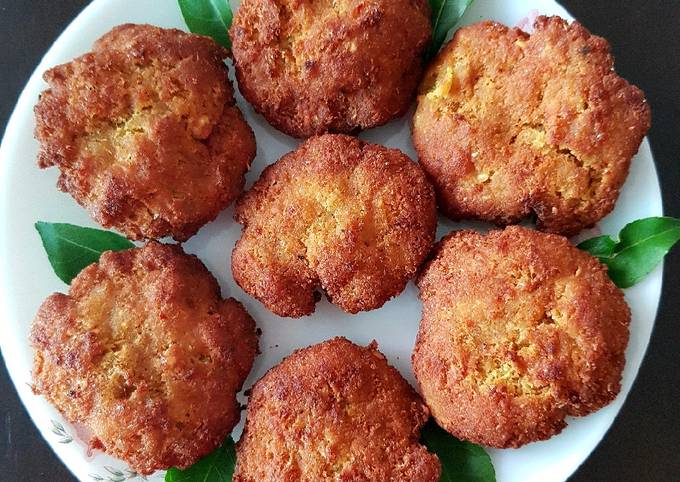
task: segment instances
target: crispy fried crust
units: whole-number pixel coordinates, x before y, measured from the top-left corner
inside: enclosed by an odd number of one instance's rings
[[[343,338],[335,339],[297,351],[271,370],[255,384],[249,402],[245,430],[237,448],[237,465],[234,476],[236,482],[350,480],[355,481],[388,482],[395,481],[412,482],[439,481],[440,464],[436,456],[419,444],[420,430],[430,416],[427,408],[415,392],[377,349],[375,342],[364,349]]]
[[[55,292],[42,304],[33,323],[31,341],[35,351],[33,372],[35,392],[44,395],[69,421],[84,424],[92,435],[91,446],[125,460],[137,473],[146,474],[173,466],[187,467],[217,447],[239,421],[241,411],[235,398],[251,368],[257,349],[256,325],[239,302],[232,299],[222,300],[217,282],[197,257],[184,254],[180,247],[151,242],[142,248],[104,253],[99,262],[84,269],[73,281],[68,295]]]
[[[436,225],[436,211],[434,194],[421,169],[400,151],[366,143],[349,136],[329,134],[311,139],[267,168],[251,190],[243,195],[237,203],[235,217],[245,228],[232,253],[232,269],[235,280],[242,288],[280,316],[297,317],[312,313],[318,297],[317,289],[322,288],[333,303],[349,313],[376,309],[403,290],[408,280],[412,278],[432,247]]]
[[[36,106],[36,137],[40,142],[39,167],[57,166],[61,172],[57,187],[70,194],[103,226],[116,228],[132,239],[157,238],[169,235],[178,240],[186,240],[236,198],[244,185],[244,175],[255,155],[255,137],[236,106],[223,60],[229,53],[209,38],[151,26],[127,24],[117,27],[97,41],[90,53],[47,71],[44,76],[49,85]]]
[[[245,98],[276,128],[292,136],[303,137],[330,132],[350,133],[383,124],[404,114],[413,98],[422,70],[422,54],[431,37],[430,10],[427,1],[421,0],[243,0],[236,14],[230,32],[239,87]]]
[[[504,225],[514,223],[534,213],[540,230],[570,235],[594,224],[612,210],[627,175],[630,163],[650,125],[650,110],[641,91],[615,74],[607,40],[592,35],[576,21],[570,24],[558,17],[538,17],[533,35],[489,21],[461,28],[429,67],[420,88],[417,110],[413,120],[413,140],[422,164],[435,186],[440,207],[452,219],[476,218]]]
[[[437,422],[455,436],[492,447],[517,447],[530,442],[549,438],[563,430],[566,415],[585,415],[606,405],[618,395],[628,337],[630,312],[622,293],[607,276],[606,268],[590,255],[570,245],[565,238],[518,227],[510,227],[485,235],[470,231],[453,232],[440,242],[418,280],[424,312],[412,359],[415,373],[423,395]]]

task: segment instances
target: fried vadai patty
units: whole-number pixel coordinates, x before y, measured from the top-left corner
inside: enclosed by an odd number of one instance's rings
[[[180,247],[151,242],[143,247],[120,252],[104,252],[99,262],[84,269],[73,281],[68,295],[55,293],[43,302],[33,323],[31,341],[35,351],[33,374],[35,392],[43,395],[71,422],[83,424],[91,434],[90,446],[122,459],[140,474],[149,474],[158,469],[189,466],[218,446],[240,420],[240,407],[235,398],[252,366],[258,345],[254,321],[238,301],[221,298],[218,284],[198,258],[184,254]]]
[[[441,469],[438,458],[419,443],[420,430],[429,417],[428,409],[412,388],[378,350],[375,342],[364,349],[343,338],[334,339],[297,351],[269,371],[253,387],[247,411],[245,430],[237,446],[237,464],[234,476],[235,482],[348,480],[379,482],[404,481],[413,482],[438,481]]]
[[[424,311],[412,358],[414,371],[423,396],[438,424],[457,437],[492,447],[514,447],[553,436],[566,427],[564,417],[586,415],[610,403],[619,392],[631,314],[622,293],[607,276],[606,267],[588,254],[574,247],[563,237],[518,227],[510,227],[484,235],[470,231],[453,232],[440,242],[418,280]]]
[[[292,136],[303,137],[329,132],[350,133],[383,124],[404,114],[412,101],[422,72],[423,52],[431,38],[430,7],[424,0],[243,0],[235,16],[230,32],[237,77],[241,93],[274,127]]]
[[[434,193],[419,166],[398,150],[363,142],[351,136],[329,134],[311,139],[267,168],[253,187],[238,200],[234,217],[245,227],[232,253],[232,272],[237,283],[249,294],[262,302],[271,311],[281,316],[298,317],[312,313],[319,298],[317,290],[323,289],[331,302],[350,313],[375,309],[403,290],[432,248],[436,227],[436,210]]]
[[[70,62],[48,70],[44,76],[49,86],[36,105],[36,138],[40,141],[39,167],[57,166],[60,171],[58,188],[71,194],[103,226],[118,229],[132,239],[172,237],[180,241],[186,240],[236,198],[243,188],[245,173],[255,155],[255,137],[236,105],[224,61],[229,53],[209,38],[154,26],[126,24],[116,27],[97,41],[92,51]]]
[[[512,224],[527,216],[535,215],[539,229],[569,236],[594,224],[612,210],[628,173],[630,163],[650,125],[650,110],[643,93],[615,73],[608,43],[602,38],[592,35],[578,22],[569,23],[558,17],[538,17],[532,35],[488,21],[461,28],[429,67],[420,88],[417,109],[413,119],[413,140],[422,165],[434,184],[441,210],[452,219],[476,218],[503,225]]]

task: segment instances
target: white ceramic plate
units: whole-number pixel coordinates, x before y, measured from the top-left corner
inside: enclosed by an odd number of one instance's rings
[[[69,289],[53,273],[33,225],[38,220],[96,226],[70,196],[56,190],[57,168],[41,172],[36,166],[37,144],[32,135],[34,126],[33,107],[44,84],[40,76],[46,69],[88,51],[94,40],[114,26],[125,22],[144,23],[186,29],[175,0],[95,0],[78,16],[53,45],[30,79],[9,122],[0,153],[0,340],[5,362],[22,400],[43,436],[67,467],[82,481],[100,480],[119,481],[135,475],[127,472],[125,464],[100,453],[88,454],[76,431],[42,398],[34,395],[29,388],[32,351],[27,340],[31,321],[42,300],[53,292]],[[341,335],[364,345],[375,339],[390,361],[413,383],[410,360],[421,311],[414,286],[410,283],[404,293],[378,310],[353,316],[345,314],[325,300],[318,304],[315,315],[298,320],[280,319],[239,289],[231,277],[230,254],[241,228],[233,220],[231,207],[184,245],[188,252],[197,254],[220,281],[224,296],[234,296],[245,304],[263,332],[260,344],[262,350],[246,383],[247,388],[270,368],[295,349]],[[662,272],[660,267],[640,284],[625,293],[632,310],[631,337],[620,395],[611,405],[590,416],[571,419],[563,433],[548,440],[513,450],[490,450],[499,482],[562,481],[572,474],[598,443],[612,423],[633,383],[649,340],[660,296]],[[599,230],[615,234],[626,223],[639,218],[662,214],[660,189],[649,145],[645,140],[633,162],[631,172],[614,212],[600,223]],[[478,0],[467,13],[462,22],[471,23],[484,19],[494,19],[514,26],[536,12],[570,17],[564,9],[551,0]],[[248,186],[257,178],[264,167],[296,147],[297,142],[272,128],[239,96],[238,103],[257,136],[257,157],[248,176]],[[388,125],[362,133],[361,138],[401,149],[414,159],[407,116]],[[470,225],[441,220],[438,235]],[[161,480],[162,474],[158,473],[150,478]],[[240,435],[241,425],[233,435]]]

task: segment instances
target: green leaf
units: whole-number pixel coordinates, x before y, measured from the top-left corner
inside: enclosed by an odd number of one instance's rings
[[[200,460],[190,467],[184,470],[172,468],[167,471],[165,477],[165,482],[231,482],[236,462],[236,454],[234,440],[228,436],[224,443],[210,454]]]
[[[614,241],[610,236],[601,236],[587,240],[579,244],[578,248],[588,252],[599,259],[602,263],[608,266],[608,274],[615,284],[621,288],[627,288],[636,284],[654,269],[673,246],[680,238],[680,220],[670,217],[651,217],[635,221],[625,226],[619,234],[619,241]]]
[[[228,0],[178,0],[180,9],[186,24],[191,32],[211,37],[219,44],[227,48],[231,48],[231,43],[228,35],[228,31],[232,21],[233,14]]]
[[[578,246],[578,248],[588,252],[595,257],[608,257],[612,255],[616,247],[617,242],[607,235],[595,237],[582,242]]]
[[[432,26],[432,42],[428,54],[428,58],[434,57],[441,47],[449,32],[458,22],[473,0],[429,0],[432,12],[432,16],[431,20]]]
[[[421,431],[421,440],[427,447],[429,451],[437,454],[442,466],[442,472],[439,482],[495,482],[495,471],[489,456],[482,447],[456,438],[438,426],[431,418]]]
[[[111,250],[116,251],[129,249],[135,247],[133,243],[116,233],[64,223],[51,223],[39,221],[34,225],[41,237],[44,248],[55,273],[61,280],[68,284],[85,267],[99,260],[100,255],[105,251]]]

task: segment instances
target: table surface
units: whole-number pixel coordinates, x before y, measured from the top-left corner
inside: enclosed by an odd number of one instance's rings
[[[680,248],[667,257],[661,306],[647,354],[633,389],[613,426],[596,450],[571,479],[575,481],[671,481],[680,478],[680,403],[680,372],[678,352],[680,327],[676,326],[680,309]],[[680,3],[676,0],[649,2],[628,2],[593,0],[570,0],[560,2],[590,30],[609,39],[615,56],[617,72],[644,90],[652,107],[653,121],[650,138],[662,185],[665,213],[680,217],[680,196],[677,189],[680,184],[680,22]],[[5,47],[0,50],[0,91],[5,92],[0,101],[0,132],[2,132],[22,88],[43,54],[64,28],[88,2],[81,0],[34,0],[30,1],[0,0],[0,39]],[[2,424],[0,435],[0,479],[7,482],[47,480],[58,482],[74,479],[45,444],[21,405],[3,364],[0,362],[0,408]]]

